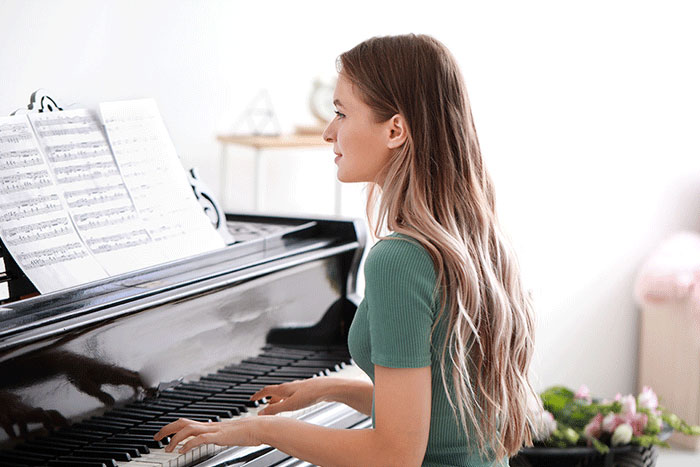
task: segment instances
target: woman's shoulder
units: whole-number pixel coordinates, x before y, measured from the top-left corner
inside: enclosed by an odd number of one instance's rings
[[[415,271],[426,270],[426,272],[434,272],[434,267],[432,259],[427,250],[414,238],[402,233],[392,233],[381,239],[371,248],[366,260],[366,268],[373,269],[392,270],[408,268]]]

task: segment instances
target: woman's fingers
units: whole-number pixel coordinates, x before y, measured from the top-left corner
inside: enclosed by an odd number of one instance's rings
[[[195,424],[200,423],[189,419],[181,418],[177,420],[166,425],[162,428],[154,435],[154,439],[157,441],[167,436],[178,432],[190,424]]]
[[[258,412],[258,415],[272,415],[293,409],[289,408],[290,404],[290,401],[294,399],[288,398],[281,401],[282,402],[272,403],[268,404],[268,406]]]
[[[185,443],[179,451],[179,452],[183,454],[196,447],[203,444],[217,444],[217,433],[213,432],[208,432],[196,436],[191,439]]]
[[[265,386],[250,397],[250,400],[259,400],[268,397],[281,399],[289,396],[290,392],[286,383],[281,384]]]
[[[204,434],[218,430],[218,423],[204,423],[199,425],[189,424],[177,432],[171,439],[170,443],[165,449],[166,452],[172,452],[180,442],[192,436],[198,437]]]

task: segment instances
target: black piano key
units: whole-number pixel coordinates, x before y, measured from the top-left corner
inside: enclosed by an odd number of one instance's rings
[[[246,371],[251,370],[267,372],[271,370],[271,366],[267,365],[252,363],[242,363],[231,367],[227,367],[225,369]]]
[[[81,428],[94,430],[100,432],[116,433],[124,431],[128,429],[132,425],[121,425],[111,424],[107,422],[98,422],[86,420],[77,425]]]
[[[101,439],[110,436],[114,433],[107,431],[100,431],[88,426],[81,426],[79,423],[68,428],[67,432],[73,435],[78,435],[76,434],[92,436],[94,440]]]
[[[246,359],[241,362],[247,364],[252,364],[268,366],[277,366],[275,367],[285,366],[289,364],[289,360],[280,358],[276,358],[268,357],[270,358],[262,357],[253,357],[255,358]]]
[[[160,397],[164,399],[173,399],[183,401],[195,401],[204,399],[206,396],[199,394],[194,394],[181,392],[177,392],[170,390],[161,393]]]
[[[105,440],[104,442],[112,442],[112,441],[120,443],[124,442],[127,443],[136,443],[139,445],[144,445],[151,449],[162,449],[169,441],[169,437],[163,440],[155,441],[151,435],[151,437],[142,435],[128,434],[119,434]]]
[[[234,415],[228,411],[223,410],[209,407],[195,406],[187,406],[187,412],[200,414],[202,416],[211,416],[217,418],[230,418]],[[181,412],[170,412],[176,414]],[[213,420],[216,421],[221,421],[219,420]]]
[[[329,375],[330,371],[326,369],[308,368],[309,369],[299,368],[286,368],[277,370],[269,374],[269,377],[284,378],[303,379],[310,378],[315,376],[324,375]]]
[[[281,377],[274,377],[267,376],[263,377],[258,377],[250,382],[254,384],[259,384],[263,386],[270,385],[274,385],[281,384],[292,381],[299,378]]]
[[[282,353],[290,355],[296,355],[302,357],[315,354],[315,350],[292,348],[283,347],[271,345],[267,345],[263,348],[264,354],[273,353]]]
[[[83,441],[79,441],[63,439],[59,439],[52,437],[39,437],[25,442],[22,444],[26,445],[47,446],[52,446],[69,449],[74,449],[87,444],[87,442]]]
[[[143,420],[147,420],[155,418],[163,413],[162,412],[144,409],[118,409],[110,411],[110,415],[112,416],[116,415],[117,417],[122,416],[132,419]]]
[[[226,390],[225,392],[238,391],[248,391],[252,390],[252,391],[256,392],[263,388],[263,387],[267,386],[266,384],[248,383],[244,383],[246,384],[242,384],[238,385],[230,390]]]
[[[107,445],[104,443],[96,443],[91,445],[90,449],[97,450],[104,450],[105,453],[114,453],[119,455],[120,457],[114,457],[115,459],[120,460],[126,460],[123,458],[119,459],[124,454],[128,454],[132,459],[141,457],[141,454],[138,449],[131,447],[125,446]]]
[[[248,368],[237,366],[233,366],[231,367],[226,367],[218,371],[218,373],[227,374],[246,376],[261,376],[265,375],[269,371],[269,367],[265,367],[265,369],[258,369]]]
[[[222,403],[217,404],[213,402],[210,403],[199,403],[188,406],[188,409],[196,410],[203,409],[217,410],[221,413],[223,418],[230,418],[241,414],[237,407],[233,407],[233,406]]]
[[[22,463],[18,463],[6,461],[3,461],[2,466],[3,467],[31,467],[30,464]]]
[[[216,388],[201,386],[188,386],[185,388],[189,392],[195,392],[205,396],[211,396],[226,389],[231,385],[227,385],[227,387],[220,388]]]
[[[95,462],[87,460],[82,461],[72,460],[54,460],[50,461],[46,464],[50,467],[109,467],[103,463],[99,462]]]
[[[199,387],[201,388],[223,390],[230,388],[232,385],[226,382],[212,381],[198,381],[194,382],[186,383],[194,387]],[[246,380],[252,379],[252,376],[245,376]]]
[[[103,442],[98,443],[94,443],[92,446],[98,447],[119,448],[126,450],[134,457],[139,457],[143,454],[147,454],[150,453],[150,449],[145,445],[135,443]]]
[[[249,381],[251,377],[237,375],[233,375],[225,373],[219,374],[211,374],[200,378],[200,382],[201,381],[223,382],[232,384],[245,383]]]
[[[47,445],[38,445],[34,444],[20,443],[14,449],[18,451],[25,451],[30,453],[34,453],[45,454],[57,457],[68,454],[73,450],[67,447],[62,447]]]
[[[208,421],[213,421],[217,422],[221,421],[219,417],[215,415],[209,414],[203,411],[193,411],[179,410],[181,411],[171,412],[165,416],[171,416],[175,417],[192,419],[199,418],[208,418]]]
[[[142,407],[151,410],[160,411],[162,412],[182,407],[188,404],[187,402],[171,400],[159,400],[158,403],[151,403],[142,405]],[[131,407],[131,404],[126,406],[127,408]]]
[[[147,436],[152,436],[154,435],[158,432],[160,428],[144,427],[141,426],[133,428],[127,433],[134,435]],[[159,427],[165,426],[164,425],[164,424],[160,422]]]
[[[335,360],[320,360],[313,359],[315,360],[302,360],[294,362],[288,366],[293,367],[322,367],[336,370],[344,368],[346,365],[343,361],[339,362]]]
[[[187,390],[192,391],[198,392],[213,393],[220,392],[231,387],[233,385],[226,382],[204,381],[198,381],[184,384],[180,386]]]
[[[72,456],[77,457],[102,458],[107,459],[111,459],[115,461],[131,461],[132,459],[129,453],[110,448],[104,448],[94,447],[90,447],[77,450],[72,453]]]
[[[56,439],[65,439],[70,441],[74,440],[78,440],[88,442],[93,442],[98,441],[104,438],[104,436],[99,435],[92,433],[79,432],[73,431],[69,431],[64,429],[53,433],[52,437]]]
[[[128,425],[130,426],[137,425],[142,422],[142,420],[131,418],[127,418],[126,416],[114,414],[114,415],[110,414],[106,414],[101,417],[106,421]]]
[[[314,354],[312,352],[303,351],[299,352],[291,352],[287,350],[276,349],[274,350],[266,350],[263,354],[259,355],[263,357],[280,358],[294,360],[305,358]]]
[[[81,466],[86,465],[83,463],[91,463],[91,465],[103,465],[107,467],[118,467],[117,463],[114,459],[95,456],[94,457],[88,456],[64,456],[48,463],[51,465],[57,465],[54,463],[62,461],[68,461],[73,463],[69,465]]]
[[[23,463],[27,465],[42,465],[50,459],[53,459],[55,456],[43,454],[25,452],[13,450],[8,450],[4,451],[0,451],[0,466],[5,462]]]
[[[176,421],[181,418],[186,418],[195,421],[206,423],[213,421],[208,417],[188,416],[189,417],[175,416],[164,416],[159,419],[159,420],[163,421],[164,425],[172,422]]]
[[[278,362],[283,362],[279,364],[284,366],[288,365],[294,361],[298,360],[305,357],[293,355],[273,354],[267,353],[258,355],[256,358],[264,359],[263,361],[267,360],[273,362],[273,363]]]
[[[226,404],[228,408],[233,408],[237,409],[241,412],[248,412],[248,407],[256,407],[259,405],[259,401],[250,401],[249,398],[251,396],[232,396],[228,397],[218,396],[207,399],[206,402],[211,402],[217,404]],[[258,405],[255,405],[256,402]]]

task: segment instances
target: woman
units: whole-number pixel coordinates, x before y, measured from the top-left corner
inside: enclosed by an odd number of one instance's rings
[[[392,232],[373,245],[365,264],[366,295],[358,309],[349,332],[349,348],[354,361],[370,376],[372,383],[322,377],[266,387],[252,397],[271,399],[263,415],[298,409],[320,401],[339,401],[373,417],[373,428],[361,430],[327,429],[284,417],[260,416],[237,421],[205,424],[182,419],[163,428],[155,439],[174,433],[170,446],[194,435],[183,447],[184,451],[203,443],[226,445],[271,445],[293,456],[318,465],[466,465],[470,466],[507,465],[507,457],[531,441],[527,404],[534,394],[527,376],[533,350],[533,312],[521,283],[515,257],[499,228],[495,214],[493,186],[483,164],[465,87],[453,57],[441,43],[426,35],[371,38],[338,57],[339,75],[334,97],[337,115],[324,132],[324,140],[333,143],[340,182],[369,182],[367,212],[377,237],[384,227]]]

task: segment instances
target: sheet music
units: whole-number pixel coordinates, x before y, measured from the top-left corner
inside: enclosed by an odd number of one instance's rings
[[[39,146],[26,115],[10,117],[0,117],[0,233],[7,248],[41,294],[107,277],[107,273],[84,245],[69,216],[46,160],[40,150]]]
[[[39,145],[45,156],[56,181],[56,187],[63,199],[77,231],[87,247],[109,274],[113,275],[158,264],[167,261],[167,255],[153,241],[136,209],[112,154],[99,120],[88,110],[80,109],[38,114],[29,114],[29,119],[36,133]]]
[[[143,100],[102,103],[100,109],[112,150],[126,185],[132,197],[134,204],[152,239],[170,254],[169,259],[173,260],[225,247],[224,239],[213,229],[210,221],[197,201],[153,99]]]

